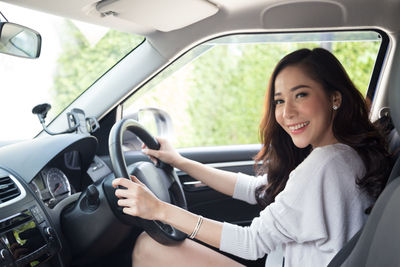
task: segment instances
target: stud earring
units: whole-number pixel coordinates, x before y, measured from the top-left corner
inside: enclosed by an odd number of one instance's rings
[[[333,106],[333,110],[335,110],[336,111],[339,107],[335,105]]]

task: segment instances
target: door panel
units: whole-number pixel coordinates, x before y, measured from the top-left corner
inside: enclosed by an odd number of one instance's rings
[[[200,182],[195,180],[184,172],[178,171],[177,174],[182,184],[186,197],[188,205],[188,209],[193,213],[200,214],[209,218],[220,221],[225,221],[241,225],[246,225],[250,224],[251,220],[259,214],[260,208],[256,205],[251,205],[242,201],[234,199],[216,191]],[[254,175],[254,161],[245,161],[231,162],[224,164],[208,164],[217,168],[237,173],[238,172]],[[218,152],[214,152],[214,156],[218,155]]]
[[[206,186],[202,185],[197,181],[184,172],[177,170],[177,174],[183,186],[188,205],[190,211],[218,221],[225,221],[242,225],[246,225],[250,223],[252,219],[258,215],[260,211],[259,205],[251,205],[220,193]],[[236,146],[225,146],[215,147],[178,149],[178,152],[185,157],[190,159],[195,160],[216,168],[234,172],[240,172],[254,176],[254,162],[252,158],[256,155],[261,146],[259,145],[238,145]],[[125,153],[125,159],[128,166],[138,161],[149,161],[148,157],[139,151],[129,151]],[[112,166],[109,157],[102,157],[108,166]]]
[[[189,211],[213,219],[220,221],[225,221],[242,225],[248,225],[254,217],[258,215],[260,211],[259,205],[251,205],[242,201],[236,200],[231,197],[218,192],[202,184],[185,173],[181,171],[176,172],[183,186],[187,201]],[[261,147],[260,145],[237,145],[233,146],[207,147],[178,150],[181,155],[185,157],[208,165],[220,169],[230,171],[237,173],[240,172],[254,176],[254,164],[253,157],[257,154]]]

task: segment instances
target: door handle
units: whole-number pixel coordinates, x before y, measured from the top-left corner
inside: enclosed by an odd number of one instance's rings
[[[184,182],[183,185],[184,189],[190,191],[194,191],[208,188],[208,186],[204,183],[200,181],[187,181],[189,182]]]

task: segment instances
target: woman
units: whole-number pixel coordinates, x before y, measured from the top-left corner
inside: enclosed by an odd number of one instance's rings
[[[382,191],[386,181],[390,163],[382,138],[369,120],[365,102],[337,59],[328,51],[319,48],[311,50],[302,49],[289,54],[278,63],[271,77],[265,100],[265,111],[260,128],[263,147],[256,157],[256,162],[261,163],[260,176],[254,177],[214,169],[180,156],[166,140],[159,139],[162,148],[158,151],[144,149],[145,153],[153,159],[157,158],[178,168],[220,192],[248,202],[261,204],[265,209],[254,220],[249,228],[206,219],[159,200],[138,180],[116,179],[113,186],[122,185],[128,189],[116,189],[119,205],[123,207],[124,213],[149,219],[163,221],[199,240],[226,252],[248,259],[257,259],[281,246],[284,250],[285,266],[326,266],[338,251],[363,225],[367,217],[366,211]],[[175,247],[166,247],[156,242],[143,233],[136,242],[133,257],[133,266],[163,266],[169,264],[178,266],[220,266],[242,266],[227,257],[188,239]]]

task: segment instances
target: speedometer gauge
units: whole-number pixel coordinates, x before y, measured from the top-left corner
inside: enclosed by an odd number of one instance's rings
[[[71,187],[69,182],[66,176],[60,169],[56,168],[52,168],[47,171],[46,177],[47,185],[51,195],[55,198],[59,196],[64,195],[66,196],[71,194]]]

